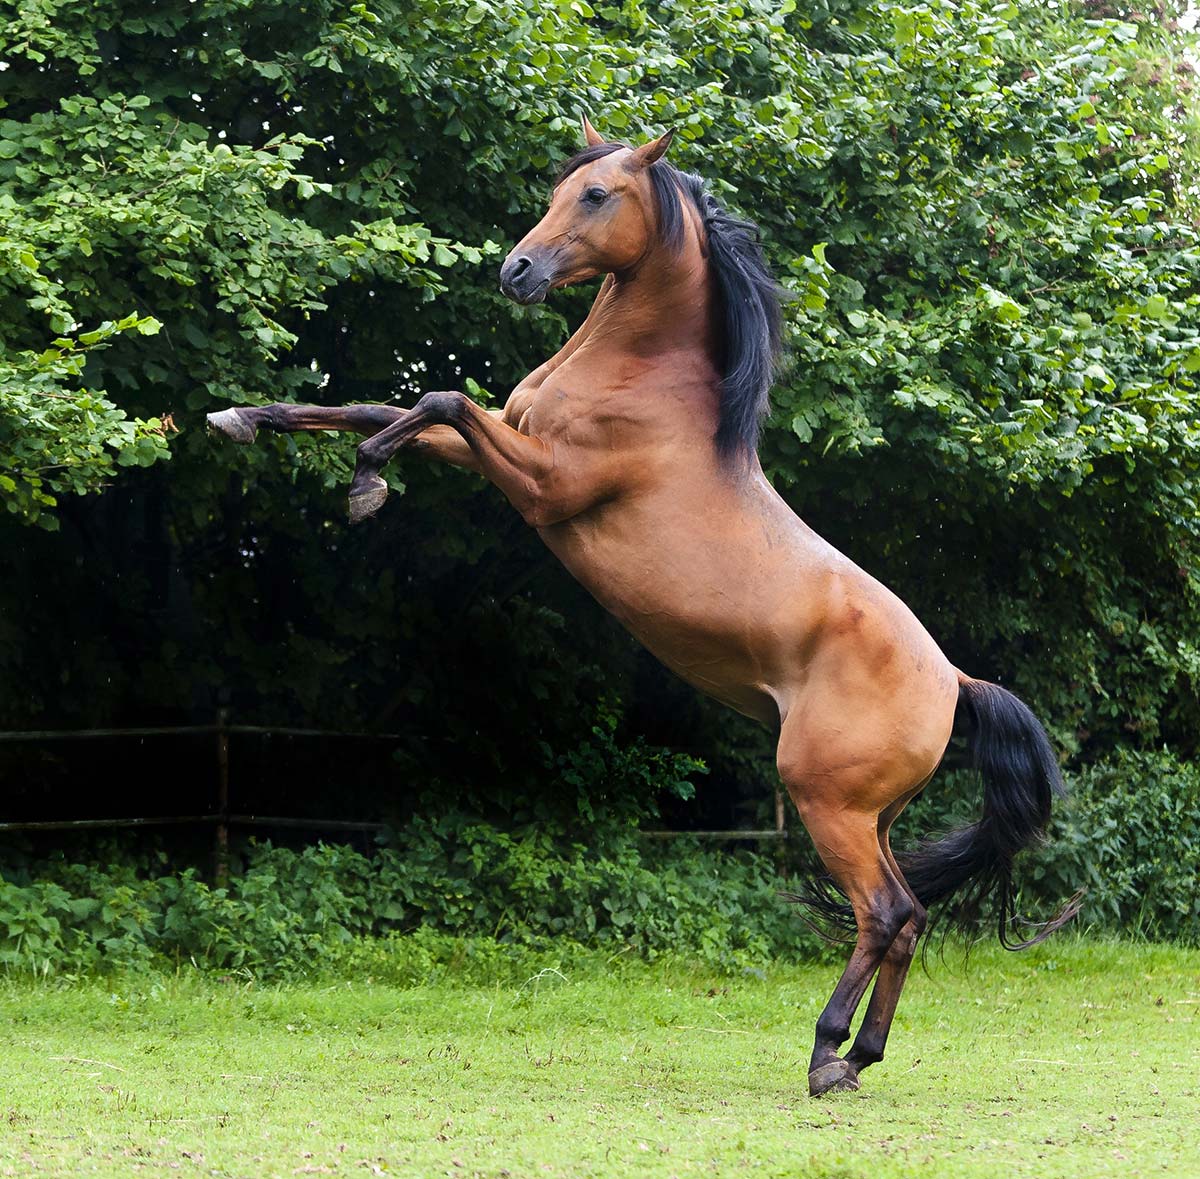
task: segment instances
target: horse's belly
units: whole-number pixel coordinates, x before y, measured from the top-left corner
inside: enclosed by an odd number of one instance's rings
[[[731,576],[731,570],[700,560],[698,554],[675,551],[663,546],[610,548],[602,543],[578,546],[553,543],[560,538],[548,536],[547,543],[577,580],[643,645],[668,668],[698,690],[766,724],[778,724],[779,714],[773,689],[768,643],[764,644],[763,621],[769,607],[754,578]]]
[[[698,631],[644,624],[625,618],[620,618],[626,627],[656,658],[683,680],[704,693],[744,714],[769,725],[778,724],[779,712],[773,687],[750,652],[738,642],[739,636],[707,635]]]
[[[775,725],[804,697],[815,693],[829,706],[852,716],[870,702],[912,700],[940,690],[950,666],[922,625],[896,597],[790,515],[780,520],[747,514],[722,518],[696,510],[684,527],[655,527],[649,513],[616,510],[592,520],[574,521],[541,530],[543,539],[583,586],[668,668],[703,692],[766,724]]]

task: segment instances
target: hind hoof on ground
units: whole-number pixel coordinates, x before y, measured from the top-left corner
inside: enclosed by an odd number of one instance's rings
[[[841,1059],[836,1059],[809,1072],[809,1091],[811,1097],[817,1097],[830,1092],[851,1091],[860,1089],[860,1082],[857,1072],[852,1065]]]
[[[356,524],[371,517],[382,507],[388,496],[388,487],[384,480],[376,476],[371,479],[364,491],[352,494],[349,499],[349,517],[351,524]]]
[[[222,434],[237,443],[251,443],[256,439],[257,429],[239,408],[231,408],[226,410],[207,414],[208,430]]]

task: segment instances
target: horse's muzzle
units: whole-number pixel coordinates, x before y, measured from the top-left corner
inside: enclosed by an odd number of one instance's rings
[[[520,304],[526,305],[543,302],[552,282],[552,272],[547,260],[526,254],[518,254],[514,252],[507,257],[500,270],[500,288],[505,296]]]

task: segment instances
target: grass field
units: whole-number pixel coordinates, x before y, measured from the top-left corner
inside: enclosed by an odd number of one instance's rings
[[[1016,956],[986,949],[914,972],[895,1028],[887,1062],[866,1072],[862,1091],[809,1100],[804,1069],[814,1020],[837,968],[780,966],[730,979],[675,963],[649,964],[582,957],[516,982],[395,988],[363,981],[274,988],[188,976],[114,983],[0,984],[5,1043],[0,1063],[0,1175],[80,1176],[161,1173],[253,1177],[306,1175],[599,1176],[749,1175],[839,1179],[909,1176],[997,1177],[1200,1176],[1200,951],[1064,940]]]

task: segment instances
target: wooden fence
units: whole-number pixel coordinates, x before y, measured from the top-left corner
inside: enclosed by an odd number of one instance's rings
[[[30,744],[88,740],[207,735],[213,738],[214,778],[214,807],[209,813],[127,817],[103,817],[72,819],[0,821],[0,832],[136,828],[140,827],[206,825],[214,827],[214,875],[219,883],[228,878],[230,829],[236,827],[271,827],[328,831],[379,832],[387,826],[380,822],[238,813],[231,806],[230,738],[236,734],[359,741],[400,741],[398,734],[358,732],[231,723],[226,709],[221,709],[212,724],[204,725],[55,730],[0,731],[0,745],[21,742]],[[783,792],[775,791],[775,826],[769,829],[684,831],[648,830],[642,833],[646,838],[660,840],[683,836],[708,840],[785,840],[787,836]]]

